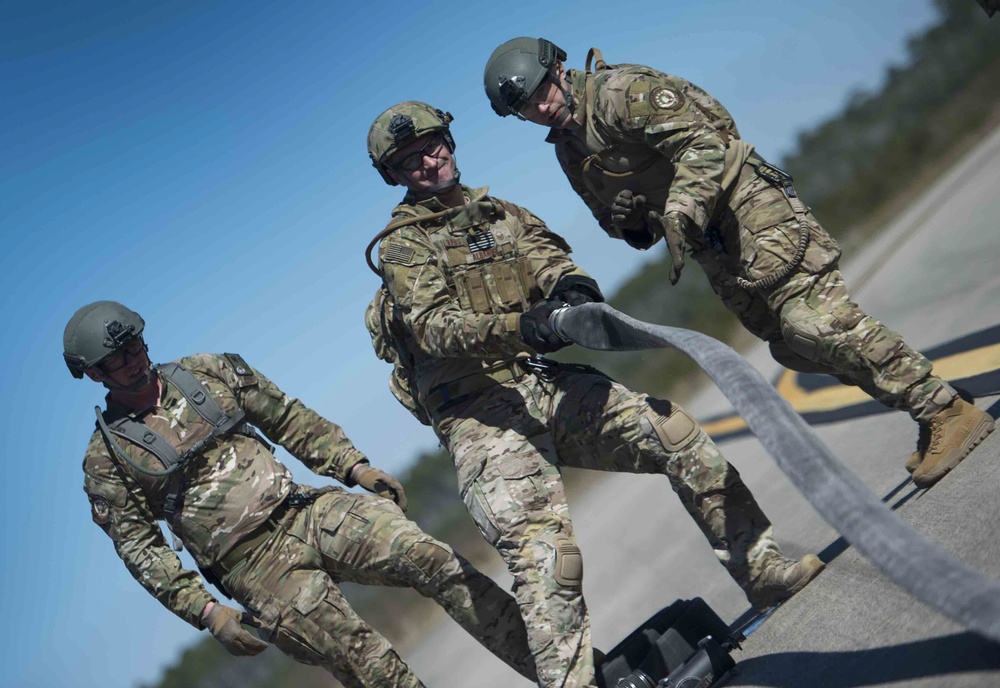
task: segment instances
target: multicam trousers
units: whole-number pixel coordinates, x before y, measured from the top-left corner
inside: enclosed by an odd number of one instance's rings
[[[678,405],[636,393],[596,372],[559,366],[549,380],[528,373],[515,381],[487,388],[455,407],[432,414],[440,438],[455,460],[462,497],[482,535],[498,550],[515,579],[513,590],[524,617],[540,686],[595,686],[595,678],[588,613],[582,594],[583,558],[576,544],[560,473],[561,466],[664,475],[733,578],[744,587],[779,554],[769,522],[738,474],[696,422]]]
[[[354,612],[336,585],[340,580],[373,585],[407,586],[436,601],[473,637],[525,677],[536,680],[523,622],[514,599],[448,547],[424,533],[388,499],[336,489],[321,495],[312,505],[288,512],[276,533],[224,578],[229,593],[262,620],[261,636],[298,661],[325,667],[348,688],[423,687],[422,683],[386,640]]]
[[[747,290],[736,283],[736,275],[752,281],[774,275],[791,261],[796,251],[801,225],[784,192],[747,168],[726,208],[721,209],[705,236],[688,237],[694,259],[701,264],[717,294],[750,332],[769,342],[772,355],[780,364],[797,371],[829,374],[858,387],[886,406],[907,410],[916,421],[927,421],[955,399],[956,390],[932,373],[932,362],[906,345],[901,336],[864,312],[849,296],[838,268],[840,248],[808,211],[802,216],[811,238],[802,263],[775,287]]]

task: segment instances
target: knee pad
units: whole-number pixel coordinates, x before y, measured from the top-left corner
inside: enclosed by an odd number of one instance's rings
[[[835,370],[817,361],[812,361],[794,352],[784,339],[768,341],[770,352],[773,359],[784,367],[790,370],[803,373],[819,373],[835,375]]]
[[[669,413],[665,414],[658,411],[652,403],[651,408],[647,415],[659,440],[666,450],[670,452],[676,452],[682,450],[692,443],[697,436],[700,429],[693,417],[677,404],[672,404]]]
[[[781,334],[784,341],[793,353],[809,361],[818,361],[820,357],[821,338],[817,335],[808,332],[796,326],[794,322],[788,319],[782,318],[781,325]]]
[[[583,567],[582,552],[573,540],[567,536],[561,535],[554,540],[555,553],[554,574],[556,582],[560,585],[566,587],[578,587],[582,585]]]

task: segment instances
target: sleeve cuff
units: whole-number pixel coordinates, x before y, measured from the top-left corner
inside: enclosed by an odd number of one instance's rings
[[[355,467],[360,464],[370,465],[369,460],[362,454],[358,451],[358,456],[356,460],[350,461],[341,480],[347,487],[353,487],[357,485],[357,483],[351,476]]]
[[[193,626],[198,630],[203,630],[205,627],[202,622],[202,617],[206,606],[212,602],[218,604],[218,601],[206,591],[204,598],[200,598],[192,603],[186,613],[182,612],[180,615]]]

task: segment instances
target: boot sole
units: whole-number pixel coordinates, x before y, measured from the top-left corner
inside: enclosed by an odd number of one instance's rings
[[[995,428],[995,423],[992,418],[987,415],[977,425],[959,448],[946,462],[937,466],[935,472],[929,475],[921,475],[913,474],[912,479],[915,485],[921,488],[929,488],[940,480],[964,460]]]

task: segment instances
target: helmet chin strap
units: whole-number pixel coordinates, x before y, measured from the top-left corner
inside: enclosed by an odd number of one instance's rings
[[[151,365],[145,375],[135,382],[128,385],[121,385],[105,376],[102,381],[109,390],[123,392],[134,392],[142,388],[151,382],[153,378],[153,371]]]
[[[439,192],[450,188],[459,184],[460,176],[461,174],[456,165],[452,178],[446,181],[437,183],[427,188],[427,192],[432,195],[435,195]]]
[[[565,72],[563,77],[556,76],[554,80],[557,87],[563,95],[571,116],[575,114],[574,110],[575,106],[575,101],[573,95],[572,85],[564,85],[564,82],[568,84],[568,73]]]

